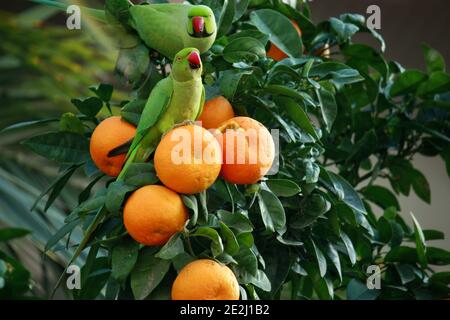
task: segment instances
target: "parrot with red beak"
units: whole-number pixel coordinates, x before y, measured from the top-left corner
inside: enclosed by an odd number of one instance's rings
[[[126,161],[122,170],[117,179],[120,180],[124,177],[131,163],[140,162],[145,162],[156,148],[163,134],[178,124],[188,121],[193,121],[197,119],[202,112],[205,99],[205,90],[201,80],[202,68],[202,64],[199,50],[195,48],[185,48],[178,52],[174,58],[171,72],[169,76],[159,81],[151,92],[141,115],[137,128],[135,137],[128,142],[110,151],[108,155],[112,156],[125,152],[122,150],[128,150]]]
[[[215,40],[217,31],[216,23],[214,15],[212,11],[209,7],[202,5],[176,4],[171,3],[158,4],[136,5],[130,7],[130,12],[132,20],[131,25],[138,33],[147,46],[154,49],[170,59],[173,59],[177,52],[184,48],[191,47],[198,49],[200,53],[204,53],[211,47]]]
[[[201,54],[209,50],[216,38],[217,28],[214,14],[209,7],[202,5],[195,5],[176,3],[145,4],[135,5],[126,0],[109,1],[114,5],[118,5],[127,8],[120,14],[124,16],[130,15],[125,24],[127,28],[135,29],[140,37],[146,45],[172,60],[181,49],[190,47],[197,48]],[[94,18],[99,21],[108,23],[107,12],[97,9],[81,7],[82,13]],[[63,2],[48,0],[30,0],[34,2],[54,7],[63,10],[67,10],[68,4]]]

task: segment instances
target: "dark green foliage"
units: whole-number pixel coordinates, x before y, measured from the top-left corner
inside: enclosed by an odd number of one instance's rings
[[[127,297],[131,291],[135,299],[169,296],[171,282],[176,271],[194,258],[209,257],[230,265],[248,298],[288,299],[366,299],[389,298],[413,299],[448,297],[448,273],[433,273],[433,265],[450,265],[450,252],[429,246],[428,241],[443,238],[439,231],[423,230],[413,216],[406,223],[400,215],[399,194],[408,195],[412,189],[423,201],[430,202],[430,190],[425,176],[411,165],[410,159],[417,153],[434,156],[440,155],[450,167],[449,137],[450,75],[446,74],[444,60],[434,49],[424,46],[427,71],[405,70],[397,63],[388,61],[383,57],[384,43],[380,35],[366,28],[363,16],[346,14],[315,25],[308,18],[307,4],[297,10],[277,1],[246,2],[210,0],[202,2],[213,8],[219,22],[219,36],[211,50],[203,55],[207,97],[222,94],[230,99],[237,113],[255,118],[267,127],[280,129],[280,171],[255,185],[237,186],[219,180],[203,194],[182,197],[190,212],[190,220],[183,231],[176,235],[162,248],[140,248],[127,237],[120,218],[122,205],[128,193],[143,185],[157,182],[152,165],[137,165],[124,182],[111,182],[104,191],[84,200],[68,218],[69,227],[61,231],[48,248],[67,235],[77,220],[87,231],[79,250],[89,247],[90,253],[83,272],[83,277],[95,277],[96,283],[76,293],[76,298],[92,298],[100,294],[101,286],[106,285],[111,296]],[[68,166],[57,184],[60,190],[70,171],[88,161],[87,138],[73,132],[56,132],[31,138],[25,142],[37,153]],[[152,56],[148,63],[144,47],[143,63],[154,66],[137,71],[131,64],[132,74],[124,75],[135,89],[134,99],[123,107],[122,114],[127,121],[137,123],[144,99],[160,74],[154,72],[155,66],[165,68],[167,60]],[[103,104],[109,105],[112,89],[105,84],[92,89],[96,97],[72,101],[90,124]],[[122,1],[108,1],[108,14],[127,27],[126,6]],[[368,290],[366,268],[375,264],[381,269],[381,290]],[[381,42],[381,50],[352,42],[352,36],[361,32],[370,32]],[[276,62],[265,56],[268,39],[287,51],[289,58]],[[319,56],[326,43],[331,47],[333,59]],[[127,63],[136,52],[122,53],[118,64]],[[390,190],[375,183],[382,177],[391,182]],[[304,33],[301,40],[289,19],[296,21]],[[107,256],[96,255],[100,244]],[[374,214],[373,204],[384,213]],[[148,72],[148,78],[142,77],[140,72]],[[57,196],[52,191],[49,202]]]

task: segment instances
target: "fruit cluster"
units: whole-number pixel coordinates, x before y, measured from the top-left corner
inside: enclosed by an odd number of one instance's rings
[[[175,127],[164,135],[156,149],[153,160],[156,173],[162,185],[149,185],[141,187],[132,193],[125,203],[123,211],[123,224],[132,238],[141,244],[149,246],[160,246],[166,244],[173,235],[183,230],[188,220],[188,210],[183,203],[181,194],[194,194],[207,190],[219,176],[226,181],[236,184],[255,184],[269,171],[273,163],[275,154],[274,142],[270,133],[260,122],[248,117],[235,117],[233,108],[226,98],[220,96],[206,102],[198,123],[192,124],[182,124]],[[173,284],[172,299],[239,299],[239,285],[231,269],[210,259],[201,259],[193,262],[184,267]],[[134,136],[136,128],[116,115],[102,121],[96,128],[91,138],[90,147],[91,157],[100,170],[111,176],[118,176],[126,159],[126,155],[107,156],[110,150],[126,142]]]

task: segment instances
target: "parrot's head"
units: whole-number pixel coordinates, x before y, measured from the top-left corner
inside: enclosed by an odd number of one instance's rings
[[[200,38],[206,38],[215,35],[216,30],[216,26],[215,17],[212,11],[209,7],[202,5],[195,5],[190,8],[188,12],[188,27],[187,25],[188,32],[191,37]]]
[[[171,73],[173,78],[177,81],[188,81],[197,78],[201,77],[202,71],[202,64],[199,50],[195,48],[185,48],[178,52],[175,57],[173,61],[172,69]]]

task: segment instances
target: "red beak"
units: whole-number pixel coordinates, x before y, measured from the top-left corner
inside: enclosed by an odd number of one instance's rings
[[[192,68],[196,69],[200,67],[201,65],[201,61],[199,53],[197,51],[193,51],[189,54],[188,59],[188,61],[191,67]]]
[[[192,21],[194,33],[199,34],[203,33],[204,29],[204,18],[200,16],[196,16],[192,18]]]

